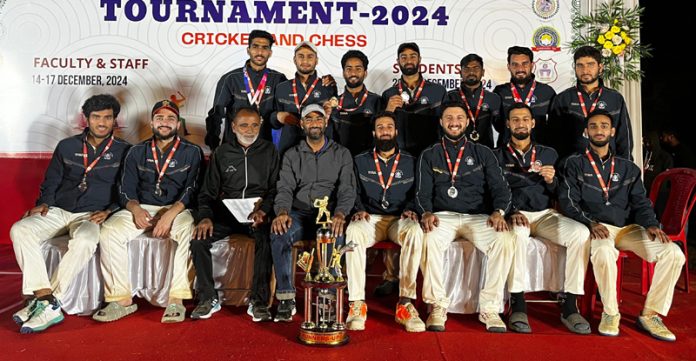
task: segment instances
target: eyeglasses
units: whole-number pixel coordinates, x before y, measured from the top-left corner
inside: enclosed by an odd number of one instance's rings
[[[306,117],[302,119],[304,121],[302,122],[310,123],[319,122],[323,122],[325,119],[325,117],[321,116],[317,117]]]

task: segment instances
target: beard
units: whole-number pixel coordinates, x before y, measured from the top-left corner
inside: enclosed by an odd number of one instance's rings
[[[512,79],[512,83],[514,83],[516,85],[524,85],[530,82],[531,81],[532,75],[530,74],[527,75],[521,79],[516,76],[513,76]]]
[[[379,138],[375,139],[375,146],[377,150],[382,152],[387,151],[394,149],[397,145],[397,141],[395,137],[387,139],[383,139]]]
[[[170,133],[166,135],[162,135],[162,133],[160,133],[159,129],[153,127],[152,130],[154,135],[156,139],[163,140],[167,140],[172,138],[177,135],[177,129],[175,128],[171,128],[170,127],[171,131]],[[167,127],[159,127],[162,128],[169,128]]]
[[[347,80],[346,81],[346,85],[350,88],[357,88],[363,85],[364,80],[363,79],[359,79],[352,81],[349,79]]]
[[[465,134],[465,130],[463,127],[460,131],[455,130],[445,129],[445,133],[446,137],[453,141],[459,141]],[[456,133],[453,132],[458,132]]]
[[[248,146],[252,144],[258,139],[259,135],[260,134],[257,134],[253,136],[248,136],[240,134],[236,132],[234,132],[237,138],[237,141],[243,145],[244,146]]]
[[[419,65],[420,64],[418,64],[413,67],[404,67],[400,65],[399,66],[400,70],[403,75],[408,75],[406,76],[415,75],[417,72],[418,74]]]
[[[529,138],[530,137],[530,133],[525,131],[520,131],[522,132],[516,132],[518,133],[513,132],[512,135],[515,139],[520,140],[525,140]]]
[[[590,141],[591,144],[597,147],[602,147],[606,145],[610,142],[612,138],[610,137],[608,137],[604,140],[595,140],[591,138]]]
[[[586,84],[591,84],[598,80],[598,76],[595,76],[590,79],[591,80],[585,81],[581,79],[583,78],[579,78],[578,80],[581,84],[588,85]]]
[[[481,83],[480,79],[478,79],[474,77],[468,77],[463,80],[463,82],[465,85],[472,86],[480,85]]]
[[[304,130],[305,133],[308,138],[314,141],[320,140],[324,135],[324,129],[322,128],[317,127],[313,127]]]

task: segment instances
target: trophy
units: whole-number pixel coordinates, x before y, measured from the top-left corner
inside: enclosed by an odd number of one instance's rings
[[[330,213],[327,209],[328,203],[328,196],[314,201],[314,207],[319,209],[316,224],[321,226],[316,233],[316,248],[309,252],[302,252],[296,264],[307,273],[302,283],[305,295],[304,314],[304,322],[302,322],[298,338],[301,343],[308,345],[331,346],[339,346],[347,343],[349,339],[345,329],[343,310],[345,282],[341,269],[341,259],[345,252],[353,250],[356,243],[352,242],[344,246],[336,246],[336,240],[329,227],[331,220]],[[318,262],[316,275],[312,276],[311,272],[315,255]]]

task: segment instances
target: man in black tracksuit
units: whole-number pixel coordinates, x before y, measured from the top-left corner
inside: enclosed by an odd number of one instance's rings
[[[415,156],[439,138],[439,128],[438,121],[441,113],[440,106],[446,98],[446,89],[441,85],[425,80],[419,70],[421,59],[419,47],[416,43],[404,43],[399,46],[397,53],[397,60],[402,75],[396,84],[383,92],[382,99],[386,111],[396,114],[397,119],[398,139],[399,148],[406,151]]]
[[[500,113],[501,111],[501,102],[500,97],[496,94],[485,90],[481,81],[485,73],[483,66],[483,60],[478,54],[469,54],[460,61],[462,79],[460,88],[452,90],[447,93],[448,100],[460,102],[464,103],[470,120],[469,125],[465,133],[469,140],[485,145],[492,149],[495,147],[493,133],[493,127],[499,127],[505,123],[499,120],[504,115]],[[495,128],[499,133],[503,132],[504,128]]]
[[[501,97],[502,103],[501,114],[506,114],[509,107],[514,103],[523,102],[532,108],[536,124],[532,137],[538,144],[549,145],[551,141],[548,126],[548,113],[552,100],[556,94],[555,90],[549,85],[536,81],[532,72],[533,62],[533,53],[530,48],[514,46],[508,49],[507,66],[511,76],[510,82],[498,86],[492,91]],[[501,116],[500,123],[495,129],[504,129],[498,139],[498,148],[510,140],[510,131],[505,129],[505,119]]]
[[[590,45],[577,49],[574,55],[574,63],[577,82],[576,86],[571,87],[558,94],[553,100],[549,113],[549,125],[551,133],[551,145],[557,150],[561,159],[576,152],[584,152],[588,144],[587,139],[583,134],[585,129],[585,120],[588,114],[596,109],[605,111],[610,113],[614,122],[613,126],[616,130],[616,135],[612,139],[611,146],[615,151],[617,156],[627,159],[632,160],[633,143],[631,126],[625,100],[621,94],[615,90],[605,87],[601,77],[603,68],[601,53]]]
[[[610,147],[610,142],[616,131],[611,114],[601,109],[589,114],[586,129],[590,145],[584,152],[569,156],[563,166],[565,178],[559,194],[561,207],[566,215],[586,225],[591,230],[591,259],[596,280],[604,308],[598,330],[601,335],[618,336],[620,317],[616,293],[617,281],[617,261],[620,250],[632,252],[648,262],[655,262],[655,271],[643,310],[637,321],[638,326],[660,340],[675,341],[676,337],[663,323],[659,315],[667,315],[672,302],[674,287],[681,273],[685,258],[681,250],[661,229],[641,181],[641,170],[631,161],[617,155]]]
[[[365,54],[357,50],[348,50],[341,59],[343,74],[346,84],[344,93],[339,96],[337,105],[332,111],[327,131],[327,136],[347,148],[353,156],[371,148],[373,144],[372,127],[371,122],[382,107],[380,96],[369,91],[364,84],[369,62]]]
[[[198,197],[198,208],[194,215],[194,219],[197,225],[191,243],[191,251],[197,277],[196,286],[199,302],[191,317],[195,319],[205,319],[221,308],[214,285],[211,251],[212,243],[235,233],[250,234],[255,238],[254,270],[249,313],[254,321],[271,321],[271,316],[268,307],[270,291],[269,287],[272,263],[269,239],[270,227],[268,220],[271,214],[279,168],[279,157],[277,151],[271,142],[259,138],[259,130],[261,126],[260,114],[253,108],[239,108],[231,125],[235,136],[219,147],[213,154]],[[250,224],[240,223],[223,204],[222,199],[241,199],[260,197],[260,201],[248,217]]]
[[[217,83],[213,105],[206,119],[206,132],[205,143],[213,151],[220,143],[220,129],[226,116],[233,116],[237,109],[244,107],[255,106],[259,111],[263,120],[260,135],[261,139],[271,140],[271,127],[269,121],[272,113],[275,109],[275,89],[277,85],[287,80],[285,75],[267,67],[267,62],[272,54],[273,37],[268,32],[260,30],[253,30],[249,35],[249,44],[247,50],[249,57],[244,66],[233,70],[223,75]],[[224,122],[224,128],[223,143],[232,137],[232,131],[229,122]]]
[[[281,130],[280,138],[277,145],[281,156],[290,148],[298,144],[303,137],[302,130],[299,125],[300,115],[303,108],[311,104],[318,104],[329,108],[328,100],[336,96],[337,92],[335,82],[331,76],[319,77],[316,70],[318,62],[318,54],[316,46],[307,40],[297,45],[295,49],[294,61],[297,71],[294,78],[281,83],[276,88],[276,110],[270,115],[270,121],[273,128]]]

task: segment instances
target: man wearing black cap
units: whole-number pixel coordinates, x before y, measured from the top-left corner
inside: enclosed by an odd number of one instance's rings
[[[223,75],[217,83],[213,105],[206,119],[206,132],[205,142],[213,151],[220,143],[220,129],[226,114],[234,116],[236,110],[242,107],[256,107],[264,120],[260,134],[261,139],[271,140],[271,128],[269,122],[270,115],[275,109],[275,89],[278,84],[287,80],[285,75],[272,69],[267,68],[267,63],[272,54],[273,36],[268,32],[261,30],[252,30],[249,34],[247,53],[249,57],[244,66],[233,70]],[[232,134],[231,125],[225,122],[224,129],[223,141],[231,138]]]
[[[469,120],[469,125],[466,130],[465,134],[469,140],[485,145],[492,149],[494,146],[493,127],[499,127],[501,124],[500,120],[501,114],[501,102],[500,97],[496,94],[485,90],[481,81],[485,73],[483,60],[478,54],[468,54],[460,60],[461,72],[461,85],[459,89],[452,90],[447,93],[448,100],[453,101],[462,102],[465,106]],[[503,128],[496,128],[499,133],[503,131]]]
[[[132,302],[132,290],[129,279],[128,243],[135,237],[150,230],[153,237],[170,238],[177,243],[171,279],[168,305],[162,318],[163,323],[183,321],[185,316],[182,300],[192,298],[187,271],[189,244],[193,231],[193,219],[188,208],[197,190],[197,182],[202,153],[199,147],[179,137],[177,133],[180,126],[179,109],[175,104],[165,99],[155,104],[152,110],[151,125],[154,137],[131,148],[125,158],[119,189],[120,204],[124,209],[114,214],[104,224],[100,235],[101,267],[104,280],[105,301],[109,304],[92,316],[95,320],[103,322],[115,321],[136,311],[138,306]]]
[[[330,110],[331,106],[328,101],[337,94],[337,90],[334,79],[329,75],[320,78],[315,70],[318,63],[318,50],[312,42],[304,41],[295,47],[293,60],[297,70],[294,78],[281,83],[276,88],[276,110],[270,115],[270,121],[274,129],[281,129],[280,139],[277,145],[281,156],[290,148],[299,143],[302,138],[302,130],[299,123],[301,109],[311,104],[320,104]]]
[[[369,91],[363,83],[368,73],[368,58],[364,53],[358,50],[350,50],[342,56],[341,63],[346,84],[344,93],[339,96],[337,105],[331,114],[331,121],[328,127],[330,136],[333,140],[349,149],[352,155],[354,156],[372,147],[373,142],[371,121],[381,109],[381,97]]]
[[[343,243],[346,218],[353,208],[356,196],[356,182],[353,170],[353,161],[348,150],[344,147],[325,137],[327,123],[325,108],[318,104],[310,104],[302,109],[302,128],[306,136],[305,140],[288,150],[283,157],[274,206],[276,217],[272,223],[271,245],[277,283],[276,296],[280,303],[277,310],[275,321],[291,322],[296,311],[295,304],[295,290],[292,277],[294,264],[292,257],[292,245],[298,240],[315,238],[317,210],[312,206],[316,200],[328,198],[328,209],[332,214],[331,232],[337,239],[337,244]]]
[[[279,167],[279,159],[277,151],[271,142],[258,138],[262,122],[258,113],[254,108],[239,108],[232,122],[232,129],[235,136],[217,148],[211,157],[198,197],[198,209],[193,215],[197,225],[191,243],[192,260],[196,270],[196,285],[198,305],[191,314],[192,319],[206,319],[221,308],[214,285],[211,249],[212,243],[234,233],[251,234],[255,239],[255,250],[253,280],[249,313],[255,322],[272,320],[267,306],[270,292],[269,287],[272,263],[269,238],[270,228],[268,220],[276,192],[276,183]],[[249,224],[240,223],[224,206],[223,199],[258,198],[256,207],[248,216]]]
[[[100,226],[109,215],[119,208],[116,187],[120,165],[130,145],[112,134],[120,108],[118,101],[112,95],[102,94],[93,96],[86,100],[82,108],[88,126],[81,134],[61,140],[55,150],[44,179],[36,206],[25,213],[22,219],[12,226],[10,234],[18,264],[23,272],[22,293],[28,297],[34,296],[28,305],[13,315],[15,322],[21,326],[20,333],[39,332],[64,320],[60,305],[60,299],[77,274],[84,268],[96,250],[99,238]],[[69,247],[50,281],[41,250],[42,241],[61,234],[70,234]]]
[[[550,146],[549,132],[547,124],[547,118],[552,100],[556,94],[553,88],[548,85],[535,80],[535,76],[532,72],[534,56],[532,50],[526,47],[514,46],[507,49],[507,67],[511,76],[510,82],[498,86],[492,91],[499,95],[502,101],[501,114],[506,114],[511,104],[523,102],[532,108],[536,126],[531,138],[538,143]],[[510,139],[510,133],[505,127],[505,120],[502,116],[496,129],[503,129],[498,139],[498,147],[505,145]]]
[[[403,43],[398,47],[397,60],[402,75],[395,85],[384,91],[382,96],[387,112],[393,112],[397,115],[398,143],[400,148],[414,155],[420,154],[422,150],[437,140],[439,136],[438,120],[440,115],[440,106],[446,97],[447,90],[441,85],[425,80],[419,70],[421,59],[420,51],[417,43]]]

